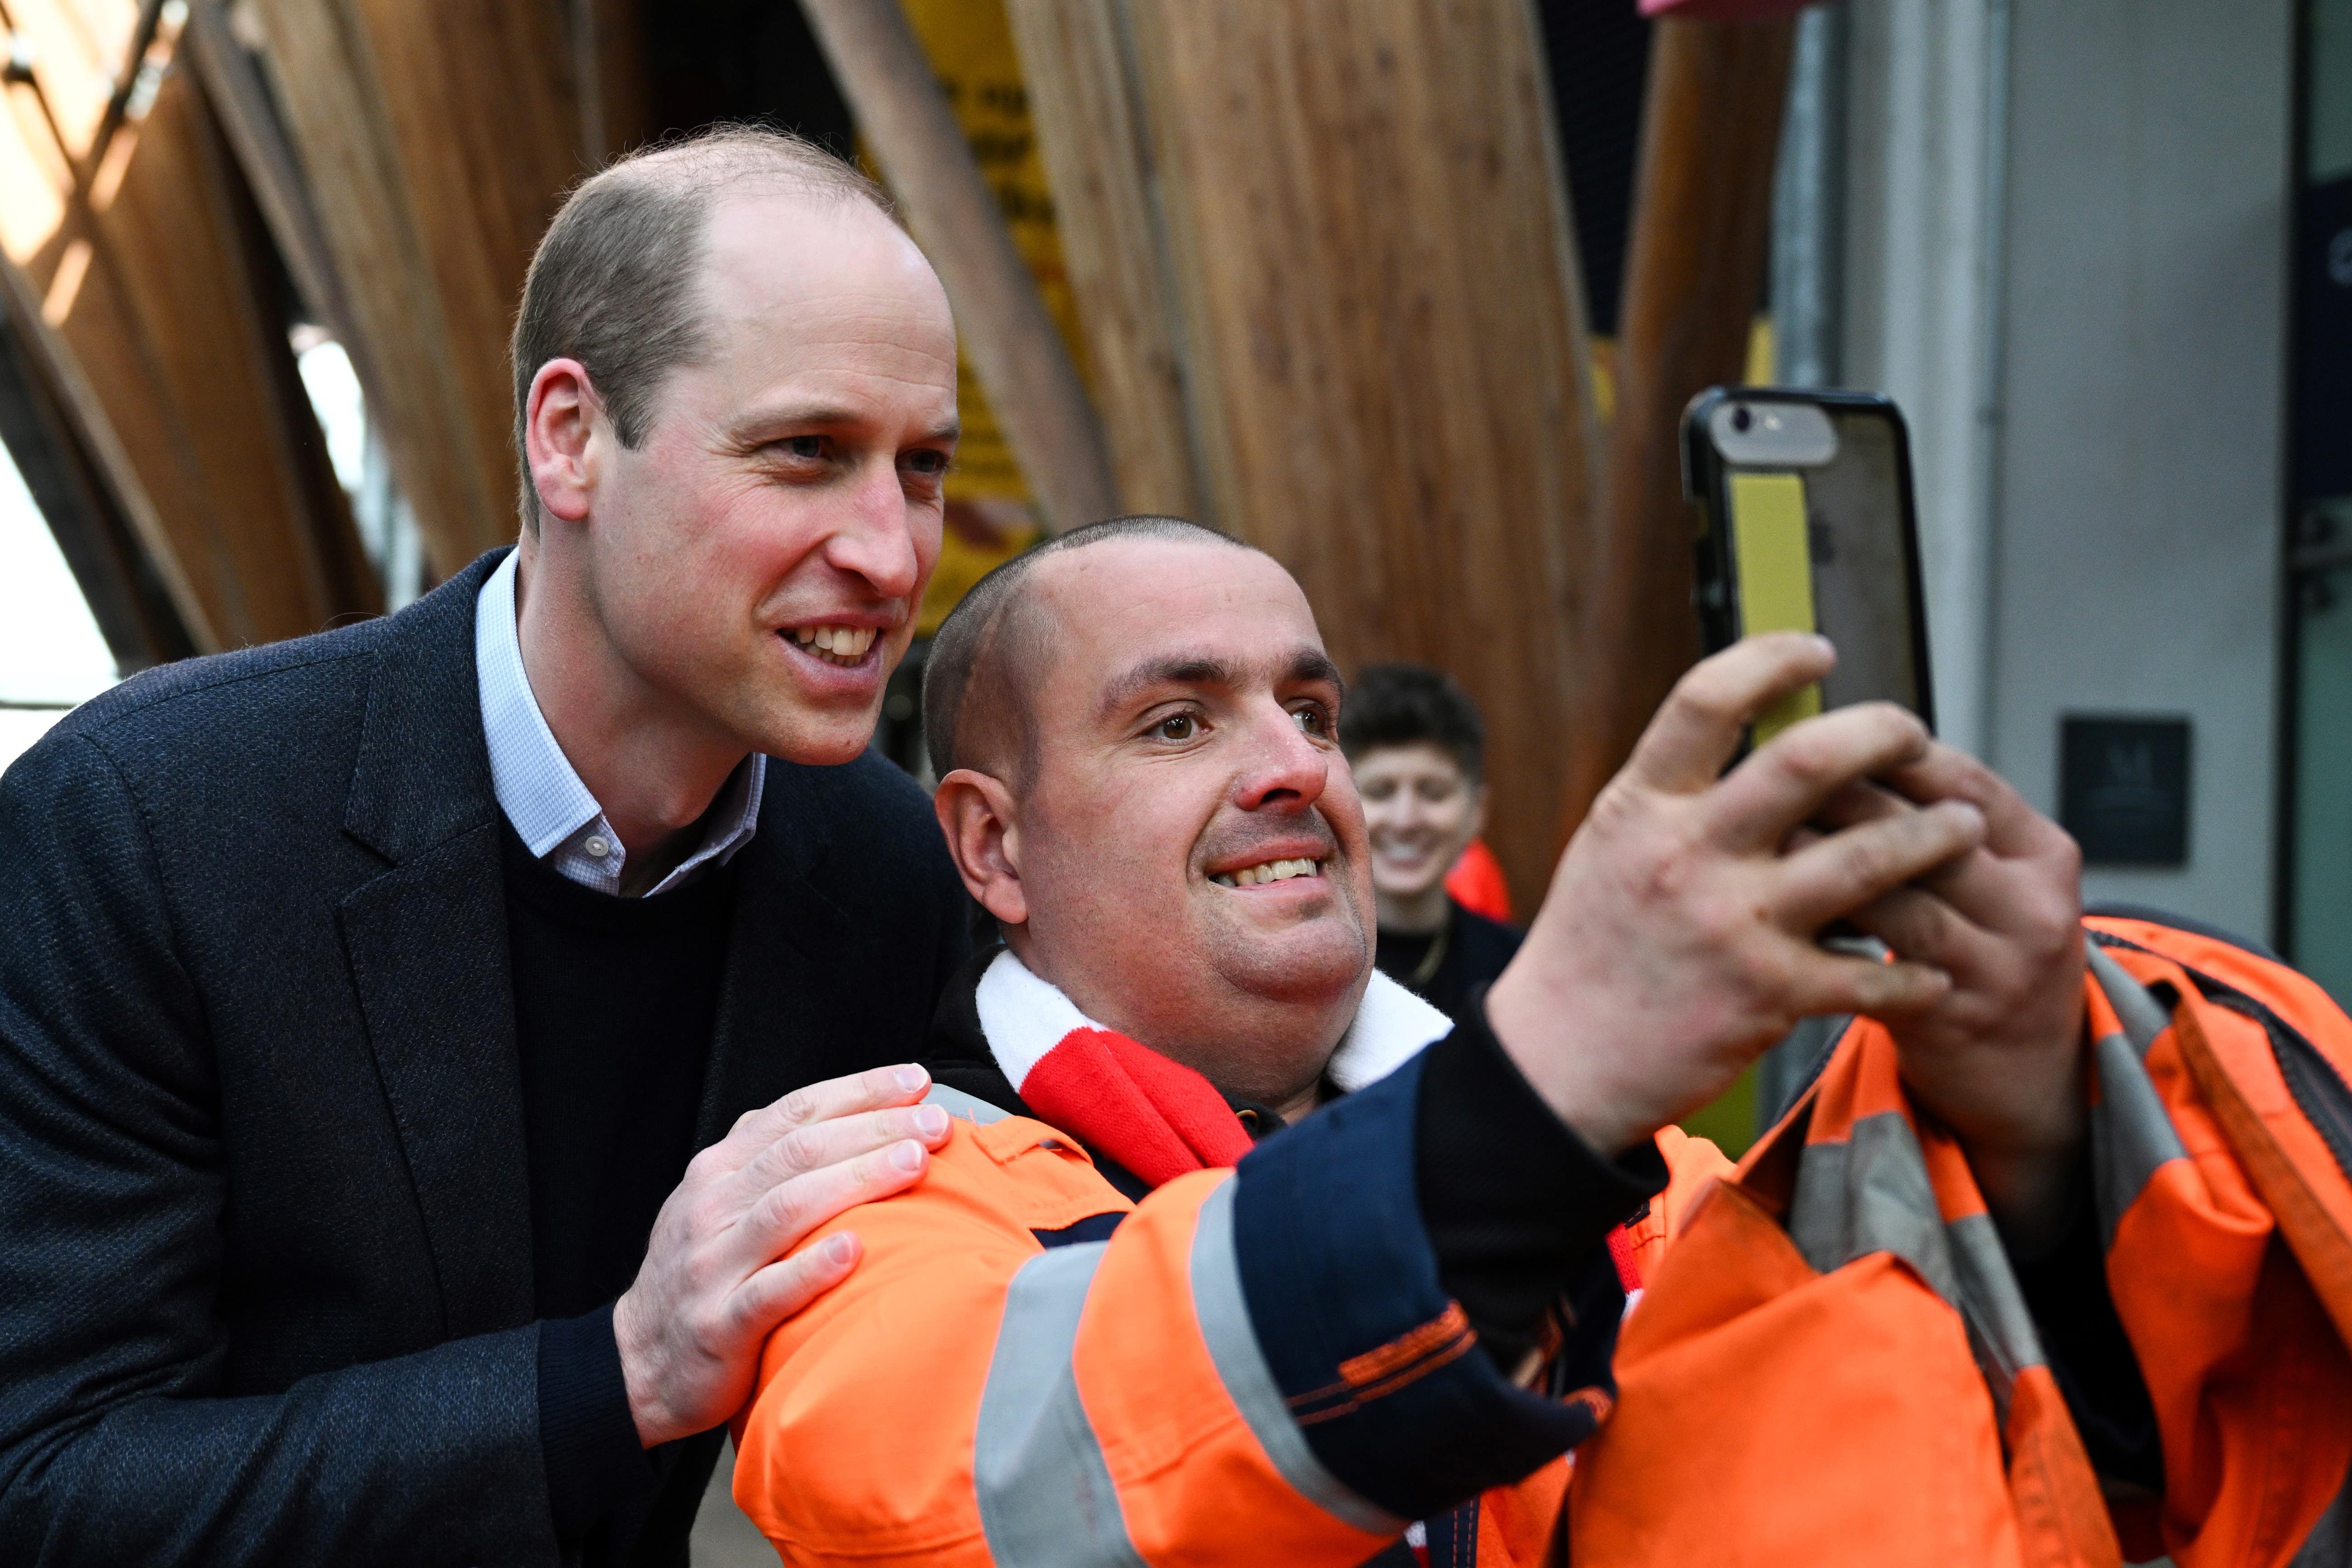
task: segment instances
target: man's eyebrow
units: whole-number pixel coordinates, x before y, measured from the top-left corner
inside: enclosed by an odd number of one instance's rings
[[[751,446],[772,437],[772,432],[785,428],[836,429],[870,423],[871,413],[832,405],[782,403],[752,409],[733,421],[731,434],[737,441]],[[916,437],[916,444],[952,443],[961,439],[961,418],[950,418]]]
[[[1121,675],[1106,689],[1100,706],[1103,718],[1113,717],[1142,693],[1164,686],[1208,686],[1234,687],[1244,684],[1246,678],[1241,668],[1226,658],[1208,654],[1175,654],[1140,663]],[[1345,683],[1336,664],[1320,649],[1303,647],[1293,652],[1283,668],[1282,685],[1326,681],[1344,693]]]
[[[1098,707],[1102,717],[1112,717],[1144,691],[1163,686],[1234,686],[1241,683],[1240,672],[1231,662],[1213,655],[1177,654],[1149,660],[1127,670],[1107,687]]]
[[[1332,684],[1344,696],[1347,685],[1338,666],[1325,652],[1311,648],[1302,648],[1293,655],[1286,675],[1286,684],[1295,684],[1318,681]]]

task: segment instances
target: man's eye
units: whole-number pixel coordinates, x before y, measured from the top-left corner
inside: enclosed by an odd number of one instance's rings
[[[825,455],[825,437],[818,435],[805,435],[785,438],[781,444],[792,456],[807,460],[819,460]]]
[[[1293,710],[1294,721],[1304,732],[1318,736],[1328,735],[1329,728],[1328,717],[1320,707],[1311,705]]]
[[[906,459],[908,467],[918,475],[934,478],[943,475],[950,465],[947,454],[934,450],[921,450],[908,454]]]
[[[1153,732],[1158,738],[1173,742],[1188,741],[1197,734],[1197,721],[1193,716],[1187,714],[1175,714],[1163,719],[1154,725]]]

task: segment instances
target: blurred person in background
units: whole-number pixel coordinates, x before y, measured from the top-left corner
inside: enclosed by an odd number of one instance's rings
[[[1370,666],[1350,689],[1341,720],[1340,742],[1351,765],[1368,824],[1377,916],[1377,967],[1456,1020],[1464,1016],[1475,994],[1498,977],[1521,945],[1518,930],[1465,907],[1448,888],[1449,874],[1485,829],[1487,792],[1483,774],[1484,727],[1476,708],[1451,679],[1435,669],[1404,663]]]

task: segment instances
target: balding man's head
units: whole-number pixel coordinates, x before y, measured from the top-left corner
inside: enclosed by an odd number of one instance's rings
[[[781,192],[824,204],[860,202],[891,213],[888,196],[856,169],[813,142],[788,132],[755,126],[722,126],[629,154],[582,183],[571,194],[542,237],[528,274],[511,343],[517,450],[521,453],[528,399],[536,371],[553,359],[580,361],[625,445],[641,442],[660,384],[672,369],[700,358],[708,350],[708,314],[701,292],[712,213],[721,195]],[[540,518],[538,499],[527,470],[519,488],[524,526],[536,530]]]
[[[516,364],[529,522],[516,562],[525,647],[542,616],[562,622],[589,650],[560,671],[533,668],[534,689],[562,678],[662,727],[677,745],[733,767],[747,750],[813,763],[846,762],[867,745],[890,668],[911,640],[920,593],[940,549],[945,479],[958,437],[955,329],[943,288],[925,258],[856,174],[810,144],[770,132],[729,131],[643,154],[590,180],[558,217],[534,263],[517,331]]]
[[[1371,894],[1363,815],[1336,736],[1342,685],[1297,583],[1271,557],[1193,524],[1152,517],[1082,529],[1024,558],[970,595],[935,644],[926,688],[926,729],[942,773],[935,807],[966,885],[998,921],[1016,953],[1091,1016],[1204,1072],[1221,1089],[1279,1107],[1311,1092],[1360,999],[1371,966]]]

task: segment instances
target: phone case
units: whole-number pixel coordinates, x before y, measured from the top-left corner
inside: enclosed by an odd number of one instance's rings
[[[1683,422],[1683,489],[1699,513],[1694,598],[1706,652],[1716,652],[1736,641],[1751,623],[1759,628],[1815,627],[1803,469],[1736,467],[1725,461],[1708,435],[1710,416],[1726,403],[1808,405],[1840,420],[1864,419],[1882,425],[1894,456],[1913,691],[1897,697],[1933,729],[1934,718],[1924,589],[1906,429],[1893,400],[1874,393],[1786,388],[1717,386],[1701,393],[1686,408]],[[1815,686],[1758,722],[1758,741],[1821,709],[1822,690]],[[1751,548],[1743,561],[1742,536]]]

